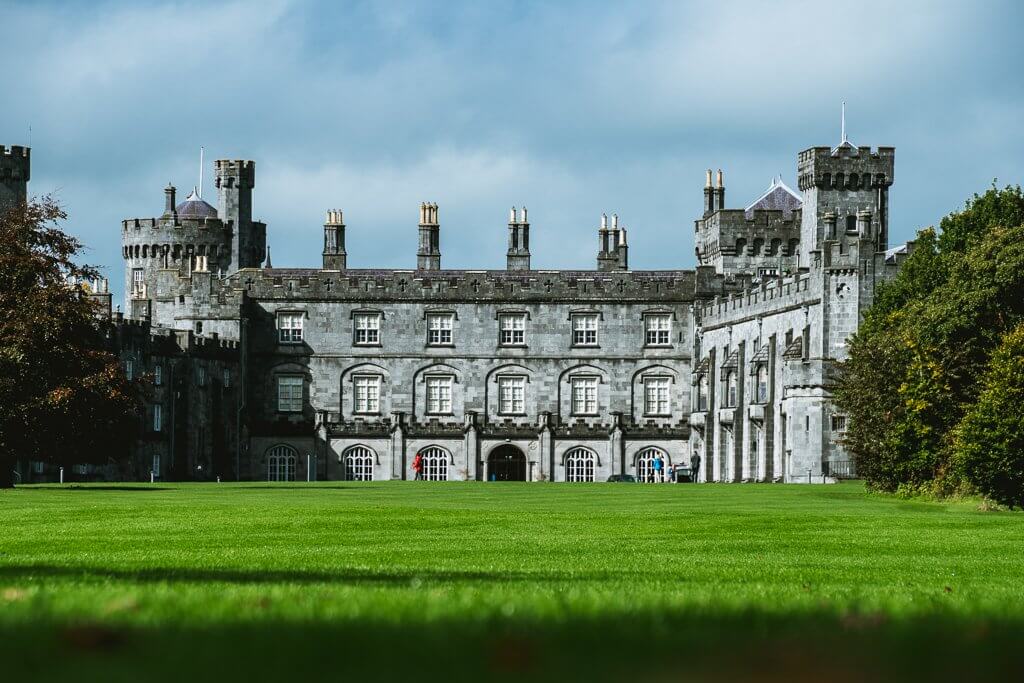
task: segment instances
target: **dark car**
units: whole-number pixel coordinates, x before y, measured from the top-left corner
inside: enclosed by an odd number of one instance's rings
[[[627,474],[614,474],[609,477],[607,481],[609,482],[628,483],[635,483],[636,479],[633,475]]]

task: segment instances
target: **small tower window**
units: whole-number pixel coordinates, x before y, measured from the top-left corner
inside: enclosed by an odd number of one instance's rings
[[[855,233],[857,230],[857,226],[856,222],[857,220],[855,215],[848,215],[846,218],[846,231],[849,233]]]

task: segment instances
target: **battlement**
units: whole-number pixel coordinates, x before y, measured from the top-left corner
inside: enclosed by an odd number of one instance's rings
[[[223,187],[242,186],[252,189],[255,185],[255,162],[251,160],[230,160],[223,159],[215,161],[216,183],[217,188]]]
[[[859,148],[849,143],[844,143],[835,148],[827,147],[813,147],[798,153],[798,181],[800,190],[804,191],[816,187],[820,189],[845,189],[852,190],[888,187],[893,183],[895,149],[891,147],[879,147],[875,149],[868,147]]]
[[[151,230],[155,229],[164,230],[169,230],[185,228],[208,229],[222,229],[225,225],[219,217],[183,217],[173,216],[164,218],[134,218],[122,220],[122,231],[126,233],[132,231],[141,231],[145,229]]]
[[[740,292],[723,297],[716,297],[710,301],[702,303],[697,310],[703,328],[708,329],[723,324],[732,319],[769,314],[790,306],[808,305],[820,298],[821,292],[814,285],[817,276],[813,271],[797,273],[788,277],[775,278]]]
[[[16,145],[8,146],[0,145],[0,179],[22,182],[28,182],[30,179],[31,165],[30,148]]]
[[[253,299],[295,301],[310,300],[363,301],[493,301],[501,303],[579,300],[689,302],[695,297],[696,275],[693,270],[665,271],[572,271],[538,270],[528,271],[442,270],[425,275],[419,270],[350,270],[340,273],[310,269],[243,269],[225,279],[225,285],[243,289]]]

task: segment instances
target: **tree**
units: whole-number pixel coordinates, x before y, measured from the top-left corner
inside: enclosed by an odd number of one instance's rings
[[[920,233],[916,247],[893,282],[881,288],[859,331],[851,340],[836,391],[837,401],[850,417],[846,440],[861,473],[874,487],[892,491],[902,485],[919,486],[937,482],[948,488],[960,485],[961,470],[950,466],[951,434],[970,406],[978,400],[979,388],[994,349],[1024,315],[1024,196],[1019,188],[994,189],[971,199],[962,212],[952,214],[941,222],[942,234],[930,229]]]
[[[1003,338],[988,367],[977,402],[970,407],[954,434],[952,452],[954,465],[965,480],[982,493],[1001,503],[1011,506],[1024,507],[1024,323]]]
[[[75,263],[82,245],[58,227],[67,216],[51,198],[25,202],[0,210],[0,411],[0,488],[13,486],[13,471],[19,459],[41,460],[61,464],[105,461],[125,454],[138,412],[138,398],[115,356],[105,350],[105,325],[80,284],[97,276],[95,269]]]

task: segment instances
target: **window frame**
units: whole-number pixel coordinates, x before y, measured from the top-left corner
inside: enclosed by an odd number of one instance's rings
[[[154,386],[162,386],[162,365],[158,363],[154,365]]]
[[[305,378],[300,375],[288,374],[276,375],[277,401],[277,412],[290,414],[301,413],[303,409],[305,386]],[[290,385],[293,390],[296,385],[299,389],[298,400],[298,408],[289,407],[295,399],[295,395],[289,396],[282,396],[282,388]],[[298,381],[297,386],[294,380]],[[288,404],[283,403],[289,400]]]
[[[730,369],[726,371],[725,382],[725,390],[723,398],[724,402],[723,408],[736,408],[738,405],[739,395],[737,373],[736,369]]]
[[[427,346],[436,347],[454,347],[454,327],[455,317],[454,313],[446,312],[428,312],[426,313],[427,333]],[[443,320],[447,321],[447,327],[441,326],[435,328],[432,323]],[[442,339],[447,331],[447,340]],[[435,331],[437,334],[437,339],[433,339]]]
[[[425,402],[424,406],[426,415],[435,416],[449,416],[454,414],[454,392],[455,376],[448,374],[433,374],[425,376],[424,380]],[[432,385],[439,390],[436,398],[437,404],[431,402],[435,399],[431,397]],[[440,390],[447,387],[447,397],[445,398]],[[447,400],[447,407],[443,402]]]
[[[710,393],[710,381],[707,373],[699,373],[697,385],[697,412],[706,412],[708,409]]]
[[[770,384],[769,380],[767,363],[758,363],[755,373],[754,403],[761,405],[767,404],[769,401],[770,390],[769,389]]]
[[[672,378],[666,375],[649,375],[643,377],[644,403],[644,416],[655,417],[666,417],[672,415],[672,398],[671,394]],[[655,410],[651,411],[651,393],[652,385],[656,383],[664,383],[664,399],[655,397]],[[664,403],[664,410],[662,411],[657,409],[663,401]]]
[[[278,311],[277,316],[278,344],[284,344],[293,345],[302,343],[304,339],[304,323],[305,313],[297,311]]]
[[[371,373],[359,373],[352,376],[352,409],[353,415],[381,415],[381,397],[383,381],[382,375]],[[360,386],[362,382],[366,382],[365,386],[367,390],[365,408],[361,408],[360,400]],[[371,397],[371,393],[376,394]]]
[[[528,314],[524,312],[498,312],[498,345],[501,347],[520,348],[526,346],[526,325],[528,318]],[[511,341],[505,341],[505,332],[510,333]],[[517,330],[514,321],[520,321],[521,327]],[[517,331],[521,337],[521,341],[516,341],[515,338]],[[506,328],[505,321],[512,321],[512,325]]]
[[[570,315],[571,346],[575,348],[594,348],[599,347],[599,331],[601,316],[599,313],[591,312],[577,312]],[[593,323],[592,330],[588,328],[585,321],[590,321]],[[592,341],[587,340],[588,333],[592,335]],[[577,334],[582,334],[582,341],[578,340]],[[579,322],[584,322],[583,326],[579,328],[577,326]]]
[[[671,348],[673,345],[672,341],[673,323],[673,314],[669,312],[649,312],[644,314],[644,348]],[[655,320],[664,320],[666,324],[664,329],[652,324]],[[664,342],[658,341],[659,337],[663,332],[665,340]],[[651,340],[654,334],[654,341]]]
[[[510,374],[506,375],[498,375],[497,382],[498,414],[504,416],[522,416],[526,415],[526,392],[527,376],[520,374]],[[521,390],[521,410],[515,410],[516,404],[516,399],[514,393],[516,388],[514,385],[510,388],[514,391],[509,399],[511,403],[511,409],[506,409],[505,396],[505,383],[518,383]]]
[[[152,421],[153,432],[158,433],[162,431],[162,405],[158,403],[153,405],[153,423]]]
[[[570,415],[576,417],[593,417],[600,414],[599,388],[601,383],[599,375],[574,375],[569,378],[570,388]],[[594,407],[593,411],[587,411],[587,399],[585,393],[582,400],[583,406],[583,411],[577,411],[577,384],[583,385],[585,383],[593,383],[593,401]]]
[[[565,481],[573,483],[591,483],[596,481],[597,459],[596,453],[588,448],[580,446],[576,446],[566,451],[564,458]]]
[[[383,317],[381,313],[376,311],[360,311],[352,313],[353,328],[352,333],[353,335],[352,340],[353,346],[364,347],[370,347],[381,346],[381,322]],[[374,324],[364,327],[360,326],[362,321],[371,322]],[[360,333],[365,333],[366,338],[361,340]],[[372,332],[373,339],[370,338]]]

